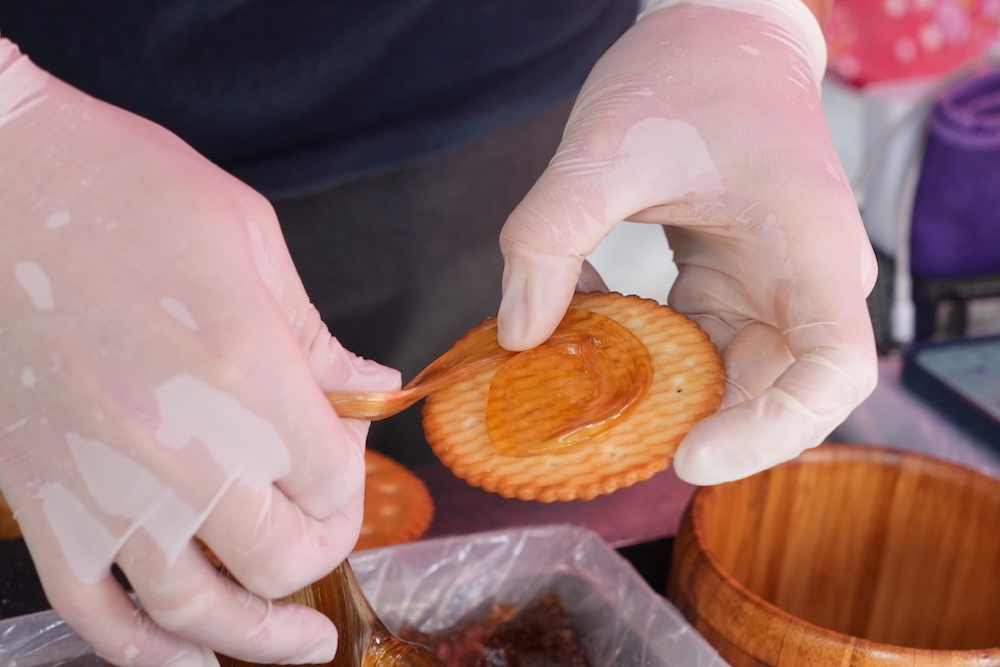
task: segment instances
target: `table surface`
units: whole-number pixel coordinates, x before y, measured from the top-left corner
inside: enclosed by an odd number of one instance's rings
[[[957,423],[945,416],[905,387],[901,380],[902,360],[897,357],[887,357],[879,361],[879,382],[873,394],[864,402],[833,432],[832,439],[843,442],[855,442],[900,448],[956,463],[1000,479],[1000,443],[987,441],[966,431]]]
[[[414,471],[425,481],[433,497],[436,509],[435,516],[427,537],[438,537],[505,528],[557,524],[575,524],[587,527],[599,535],[613,547],[618,548],[672,536],[675,532],[687,503],[696,488],[678,479],[672,470],[665,471],[648,480],[592,500],[548,503],[507,499],[471,486],[456,477],[441,464],[420,467]]]

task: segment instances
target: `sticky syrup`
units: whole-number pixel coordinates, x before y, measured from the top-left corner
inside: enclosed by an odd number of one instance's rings
[[[540,346],[514,355],[499,367],[490,384],[486,414],[487,431],[493,446],[502,454],[521,457],[560,452],[575,448],[608,430],[635,409],[649,388],[653,375],[652,359],[645,345],[625,327],[608,317],[590,311],[570,309],[552,336]]]

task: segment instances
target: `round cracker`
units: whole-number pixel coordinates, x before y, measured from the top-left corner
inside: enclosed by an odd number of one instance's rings
[[[575,294],[570,307],[589,310],[613,319],[636,335],[649,350],[653,363],[653,380],[646,394],[634,411],[606,432],[579,447],[557,452],[521,457],[503,455],[494,448],[487,432],[485,418],[490,382],[496,366],[471,373],[455,383],[429,395],[422,410],[426,437],[437,457],[458,477],[473,485],[505,497],[546,502],[592,499],[647,479],[669,467],[679,443],[695,424],[716,411],[721,404],[725,377],[721,358],[712,342],[694,321],[669,307],[652,300],[615,293]],[[456,346],[473,333],[496,324],[493,318],[472,329]]]
[[[355,550],[368,549],[409,542],[420,538],[430,526],[434,511],[433,500],[424,482],[411,471],[391,458],[372,450],[365,450],[366,480],[363,523]]]

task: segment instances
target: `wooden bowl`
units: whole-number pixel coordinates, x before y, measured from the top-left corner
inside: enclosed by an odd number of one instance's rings
[[[699,489],[691,500],[676,537],[668,597],[732,666],[906,666],[1000,667],[1000,481],[967,469],[915,454],[860,445],[824,445],[771,470],[737,482]]]

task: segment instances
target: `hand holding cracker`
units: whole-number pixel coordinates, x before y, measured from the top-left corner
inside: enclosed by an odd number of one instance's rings
[[[695,427],[682,442],[673,464],[681,477],[697,484],[713,484],[746,476],[793,457],[819,443],[873,389],[877,376],[875,347],[866,302],[876,276],[874,257],[823,117],[818,82],[824,70],[825,48],[819,24],[799,0],[658,4],[644,15],[595,66],[568,121],[562,144],[547,170],[508,220],[500,239],[506,262],[498,337],[510,349],[527,349],[546,339],[566,310],[579,275],[581,263],[615,224],[624,219],[664,225],[680,274],[670,293],[670,305],[699,322],[723,355],[728,384],[722,410]]]
[[[475,367],[429,395],[423,408],[425,435],[434,452],[454,474],[473,485],[509,498],[547,502],[592,499],[647,479],[670,466],[679,442],[696,424],[719,408],[724,388],[723,363],[709,337],[690,318],[652,300],[615,293],[576,293],[555,334],[541,345],[498,364]],[[451,352],[474,349],[483,338],[491,338],[496,346],[496,318],[482,322],[456,343]]]

